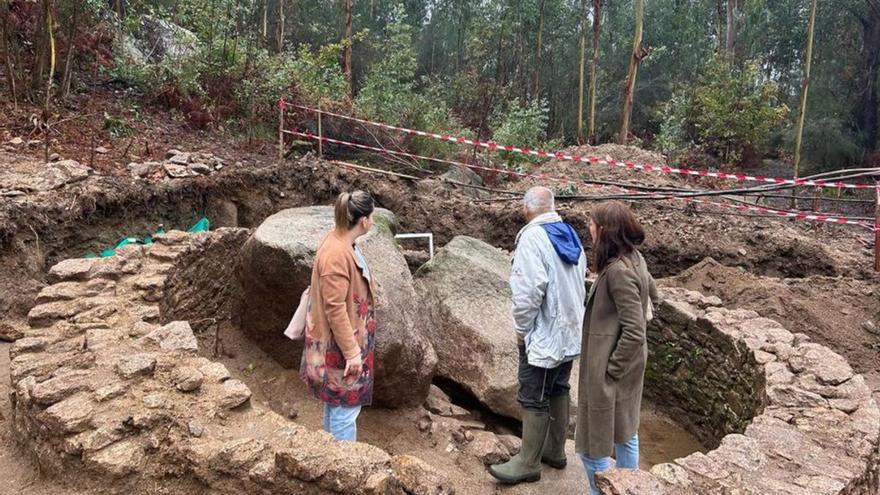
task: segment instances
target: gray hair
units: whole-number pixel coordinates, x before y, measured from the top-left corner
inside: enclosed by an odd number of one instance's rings
[[[555,207],[554,196],[553,192],[548,188],[540,186],[536,186],[529,189],[526,193],[523,199],[523,203],[528,211],[534,213],[540,213],[554,211]]]

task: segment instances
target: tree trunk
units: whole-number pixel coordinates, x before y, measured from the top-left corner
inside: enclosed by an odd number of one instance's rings
[[[263,0],[262,25],[262,47],[268,50],[268,20],[269,0]]]
[[[737,15],[736,11],[737,7],[737,0],[727,0],[727,22],[726,45],[726,50],[729,62],[733,63],[735,59],[735,55],[737,38],[737,25],[736,21]]]
[[[78,9],[78,2],[74,2],[72,8],[73,10],[68,33],[68,48],[66,56],[64,72],[61,89],[62,91],[62,99],[65,99],[69,96],[72,76],[72,61],[74,57],[75,49],[75,37],[77,25]]]
[[[533,94],[535,99],[539,97],[540,85],[541,62],[542,52],[542,39],[544,24],[545,0],[540,0],[539,9],[539,25],[537,37],[536,59],[534,81],[534,89]]]
[[[861,19],[863,30],[863,44],[861,53],[858,73],[860,76],[857,81],[857,100],[855,110],[855,122],[856,130],[861,137],[866,156],[877,150],[878,126],[878,72],[880,72],[880,8],[876,4],[876,0],[866,0],[867,11],[865,17]]]
[[[806,50],[804,71],[800,101],[794,158],[794,177],[798,179],[801,154],[801,147],[806,108],[807,98],[810,81],[811,62],[815,23],[817,8],[817,0],[812,0],[811,10],[808,27]],[[795,195],[797,187],[791,191]]]
[[[278,21],[277,30],[276,49],[276,53],[280,54],[283,52],[285,28],[285,12],[284,6],[285,0],[278,0]]]
[[[581,0],[581,28],[580,51],[579,81],[578,100],[577,135],[577,141],[579,145],[584,143],[583,129],[584,97],[584,90],[586,47],[587,13],[587,0]]]
[[[347,83],[348,96],[351,101],[353,97],[352,56],[353,39],[352,24],[352,0],[344,0],[345,28],[345,32],[346,40],[344,52],[344,72]]]
[[[590,75],[590,103],[589,126],[588,134],[590,144],[596,145],[595,124],[597,83],[597,75],[600,53],[600,32],[601,16],[602,0],[592,0],[593,11],[592,32],[592,59]]]
[[[55,73],[56,59],[55,41],[53,27],[53,18],[51,12],[51,0],[44,0],[45,9],[46,25],[48,39],[49,55],[49,73],[46,85],[46,93],[44,109],[44,121],[48,122],[49,108],[54,77]]]
[[[633,44],[633,48],[626,83],[623,101],[623,113],[620,134],[618,140],[620,144],[627,144],[628,138],[631,115],[633,106],[634,90],[638,67],[641,60],[645,55],[641,44],[642,40],[642,35],[644,11],[644,0],[635,0],[635,9],[636,23]]]
[[[14,109],[18,109],[18,100],[16,78],[16,69],[13,62],[13,55],[9,40],[9,25],[8,21],[9,15],[8,11],[9,7],[8,3],[4,3],[4,9],[0,13],[3,17],[2,22],[2,39],[4,50],[4,56],[8,81],[9,81],[12,99],[13,99]]]

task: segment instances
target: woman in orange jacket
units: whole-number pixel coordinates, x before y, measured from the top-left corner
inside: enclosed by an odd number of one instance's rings
[[[365,258],[355,244],[356,239],[368,232],[373,224],[374,202],[368,192],[341,193],[335,204],[335,228],[325,239],[317,251],[311,277],[311,288],[306,322],[304,351],[300,374],[314,396],[324,402],[324,429],[341,441],[357,441],[356,420],[362,406],[371,405],[374,379],[375,322],[373,282]]]

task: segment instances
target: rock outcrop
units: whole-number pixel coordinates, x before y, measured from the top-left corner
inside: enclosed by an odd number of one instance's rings
[[[438,356],[438,375],[462,385],[486,406],[497,413],[517,419],[520,414],[516,398],[518,386],[517,378],[518,352],[511,311],[511,294],[508,283],[511,263],[509,255],[479,240],[459,235],[438,251],[434,259],[422,267],[416,274],[417,288],[424,304],[424,314],[432,323],[428,329],[428,335]]]
[[[333,212],[331,207],[309,207],[284,210],[268,218],[253,234],[244,245],[239,276],[242,286],[242,327],[246,334],[285,367],[299,367],[303,342],[292,342],[282,335],[293,314],[302,292],[309,286],[315,254],[324,238],[334,228]],[[376,341],[376,380],[374,396],[379,404],[393,407],[420,404],[426,398],[437,360],[431,344],[425,335],[431,322],[425,318],[405,259],[396,246],[392,228],[396,221],[391,213],[381,209],[373,216],[376,220],[373,230],[358,241],[376,282],[376,316],[378,325]]]

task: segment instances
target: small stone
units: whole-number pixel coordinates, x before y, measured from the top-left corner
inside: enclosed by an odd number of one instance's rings
[[[789,363],[792,370],[796,373],[810,372],[814,374],[819,382],[824,385],[838,385],[852,378],[854,373],[850,365],[842,356],[819,344],[808,343],[799,346],[795,355],[791,357]]]
[[[154,393],[148,395],[144,397],[143,401],[145,406],[149,409],[153,409],[162,408],[167,405],[167,399],[163,394],[159,393]]]
[[[169,159],[175,156],[184,154],[184,152],[176,149],[170,149],[166,152],[165,159]]]
[[[876,335],[880,335],[880,331],[877,327],[873,321],[867,320],[861,324],[862,329],[863,329],[869,333]]]
[[[158,168],[156,162],[139,163],[133,162],[128,164],[127,168],[132,176],[141,178],[146,177]]]
[[[466,447],[467,451],[482,461],[484,465],[489,465],[507,461],[511,456],[505,447],[494,433],[483,431],[471,432],[471,440]]]
[[[221,363],[211,362],[200,367],[199,370],[206,378],[218,383],[223,382],[231,378],[231,375],[226,366]]]
[[[192,158],[191,154],[183,152],[181,152],[169,158],[168,161],[173,164],[178,165],[187,165],[191,162]]]
[[[48,276],[50,284],[65,281],[83,281],[87,279],[92,268],[97,262],[97,258],[88,259],[82,258],[75,258],[62,261],[50,268]]]
[[[234,164],[235,167],[240,167],[242,166],[242,162],[240,161],[236,161]]]
[[[116,383],[97,389],[93,395],[98,402],[105,402],[114,398],[124,395],[126,391],[126,386],[120,383]]]
[[[391,458],[391,466],[394,476],[398,479],[406,493],[430,495],[454,495],[455,490],[434,467],[419,458],[409,455],[398,455]],[[382,491],[377,493],[386,493]]]
[[[195,163],[188,166],[190,171],[200,175],[210,175],[212,172],[211,167],[202,163]]]
[[[129,329],[128,335],[133,338],[139,338],[147,335],[159,328],[155,325],[143,321],[139,321],[133,325],[131,329]]]
[[[23,337],[23,333],[10,325],[4,322],[0,322],[0,341],[7,342],[14,342]]]
[[[513,435],[505,434],[507,435],[498,435],[498,439],[505,447],[508,451],[510,455],[516,455],[521,449],[522,445],[522,441],[520,438]]]
[[[30,147],[38,147],[45,144],[44,141],[33,139],[35,140],[30,140],[27,142],[27,146]]]
[[[157,329],[144,337],[145,340],[154,342],[159,344],[160,348],[167,351],[177,351],[198,352],[198,342],[188,322],[184,321],[175,321]]]
[[[90,429],[94,410],[93,404],[89,398],[88,394],[79,394],[52,405],[42,413],[43,421],[53,435],[61,436],[73,433],[78,433]]]
[[[15,137],[10,140],[9,143],[16,146],[23,144],[24,144],[24,140],[20,137]]]
[[[39,404],[45,406],[50,406],[81,391],[87,390],[91,387],[87,379],[93,374],[88,371],[74,371],[72,372],[60,375],[38,384],[33,388],[32,395],[34,400]]]
[[[145,353],[122,356],[116,363],[115,368],[118,374],[124,378],[129,379],[138,376],[151,375],[155,369],[156,365],[156,355]]]
[[[201,388],[205,376],[197,369],[189,367],[184,367],[177,370],[174,380],[175,386],[180,392],[191,392],[196,391]]]
[[[195,174],[188,169],[185,165],[172,164],[164,164],[164,168],[168,176],[172,178],[185,178],[194,176]]]
[[[106,154],[110,152],[110,151],[108,148],[101,146],[94,149],[94,151],[98,154]]]
[[[204,432],[204,428],[198,423],[194,421],[190,421],[188,425],[188,430],[190,434],[194,437],[198,438],[202,436]]]
[[[131,474],[140,471],[145,460],[144,449],[133,438],[132,440],[120,442],[101,450],[86,458],[86,463],[115,477],[123,477]]]
[[[427,432],[431,428],[432,424],[432,422],[430,418],[421,418],[418,423],[418,427],[419,431],[423,432]]]
[[[747,250],[743,248],[741,248],[737,251],[740,256],[746,256],[747,254]]]
[[[1,193],[0,194],[4,197],[17,197],[26,196],[27,193],[23,192],[25,191],[16,190],[8,190],[10,191],[5,191]]]
[[[251,396],[251,391],[244,383],[236,379],[231,379],[223,382],[223,395],[220,400],[220,406],[224,409],[234,409],[248,402]]]
[[[299,411],[297,407],[293,404],[286,402],[282,404],[282,411],[285,416],[290,419],[296,419],[299,415]]]
[[[52,153],[49,157],[49,161],[52,162],[56,162],[61,160],[63,158],[57,153]]]
[[[216,172],[217,171],[221,171],[224,167],[225,166],[221,164],[217,164],[215,167]]]

